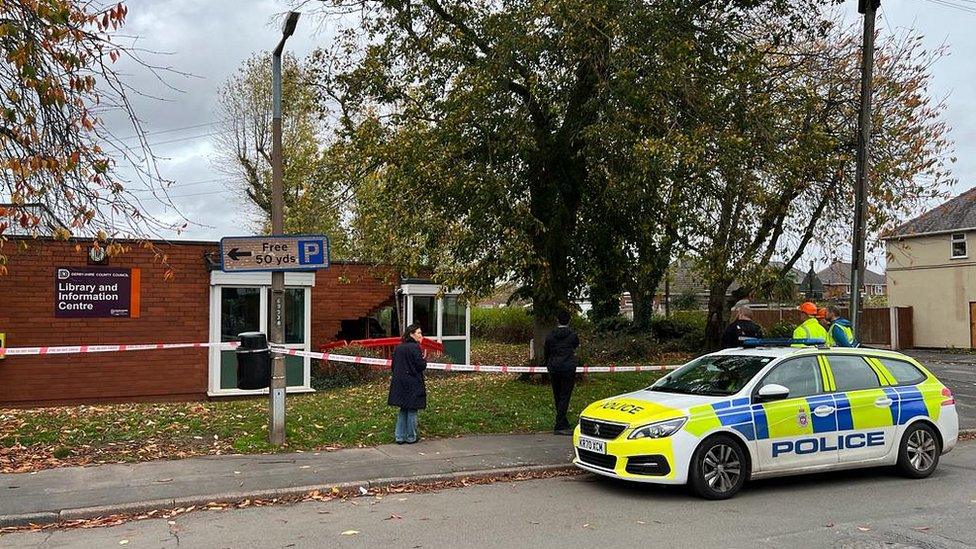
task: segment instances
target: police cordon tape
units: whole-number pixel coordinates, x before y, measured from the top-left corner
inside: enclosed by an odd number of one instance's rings
[[[547,368],[542,366],[517,366],[439,363],[427,362],[427,368],[434,370],[465,372],[510,373],[547,373]],[[391,359],[386,359],[305,351],[276,347],[272,347],[273,352],[281,354],[331,361],[364,364],[375,366],[391,367],[392,363]],[[612,366],[592,366],[584,365],[577,368],[577,373],[601,373],[644,372],[674,370],[682,365]]]
[[[199,348],[222,347],[230,350],[239,346],[240,342],[216,342],[214,343],[186,343],[154,344],[131,344],[97,345],[55,346],[29,347],[14,347],[6,348],[0,347],[0,357],[9,356],[48,355],[112,352],[138,351],[185,348]]]
[[[116,352],[195,348],[219,348],[223,350],[233,350],[239,346],[240,342],[213,342],[209,343],[178,343],[54,346],[0,348],[0,357],[10,356],[53,355]],[[392,361],[388,359],[297,350],[271,345],[271,351],[277,354],[310,358],[329,361],[360,364],[388,368],[392,365]],[[470,364],[427,363],[428,369],[461,372],[510,373],[547,373],[547,368],[540,366],[517,366]],[[578,373],[610,373],[662,371],[676,369],[682,365],[589,366],[585,365],[577,368]]]

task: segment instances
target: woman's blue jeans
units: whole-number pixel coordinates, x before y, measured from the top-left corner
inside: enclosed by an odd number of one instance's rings
[[[397,418],[395,430],[395,439],[397,442],[414,443],[417,439],[417,410],[413,409],[400,408]]]

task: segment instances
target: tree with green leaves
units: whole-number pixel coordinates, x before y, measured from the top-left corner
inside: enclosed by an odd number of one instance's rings
[[[621,169],[600,155],[613,149],[618,133],[635,145],[641,138],[640,117],[649,112],[656,122],[651,139],[665,139],[670,109],[679,109],[694,91],[681,86],[689,60],[710,74],[722,74],[727,52],[736,49],[736,29],[749,20],[804,14],[819,2],[674,0],[656,2],[571,0],[556,2],[530,0],[511,2],[412,0],[325,2],[324,15],[340,28],[335,48],[319,51],[315,63],[322,103],[341,120],[336,139],[350,162],[343,171],[356,188],[355,229],[369,256],[390,261],[404,270],[430,268],[434,279],[476,295],[487,293],[498,280],[515,280],[533,301],[538,342],[559,308],[567,307],[581,289],[585,267],[579,228],[584,205],[608,185],[616,185]],[[650,165],[648,177],[619,183],[629,189],[648,185],[652,193],[677,181],[672,170],[664,178]],[[649,261],[663,244],[654,238],[640,254]],[[608,119],[627,126],[618,130]]]
[[[325,131],[310,70],[307,63],[285,54],[282,69],[282,120],[284,215],[285,232],[293,234],[329,234],[334,257],[349,257],[348,238],[343,216],[348,209],[348,193],[344,196],[337,186],[338,182],[327,159],[323,157]],[[218,92],[218,115],[224,128],[216,137],[219,167],[244,195],[257,214],[257,230],[270,233],[271,197],[271,145],[272,99],[270,91],[271,73],[271,60],[268,54],[255,55],[243,62],[237,73],[226,81]]]
[[[695,180],[701,206],[699,220],[684,239],[710,292],[707,337],[710,347],[716,347],[728,312],[727,292],[734,281],[741,283],[730,299],[736,300],[788,273],[813,241],[833,253],[848,246],[853,207],[857,108],[859,33],[850,28],[833,30],[823,37],[786,46],[769,45],[709,104],[719,115],[708,118],[722,122],[711,130],[712,165]],[[916,209],[922,202],[943,192],[950,179],[946,166],[950,159],[942,106],[927,94],[931,58],[912,35],[882,37],[878,44],[875,83],[869,227],[875,232]],[[784,259],[778,269],[768,269],[774,257]]]

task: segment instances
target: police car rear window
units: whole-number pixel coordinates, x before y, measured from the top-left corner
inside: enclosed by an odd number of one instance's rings
[[[837,391],[848,391],[880,387],[880,381],[875,372],[863,358],[855,356],[829,355],[828,360],[834,379],[834,383]]]
[[[878,359],[895,379],[899,385],[913,385],[922,382],[926,376],[915,366],[905,361],[882,358]]]

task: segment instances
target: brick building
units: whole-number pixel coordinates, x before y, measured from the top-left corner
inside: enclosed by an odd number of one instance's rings
[[[167,268],[154,252],[132,241],[129,251],[106,261],[89,257],[91,240],[62,241],[11,237],[0,249],[8,261],[6,275],[0,275],[0,333],[5,333],[7,347],[113,344],[218,342],[234,340],[237,333],[253,330],[266,331],[270,272],[227,273],[219,270],[218,242],[155,242],[172,271],[172,278],[165,279]],[[0,361],[0,405],[34,405],[120,401],[175,400],[254,394],[236,389],[235,353],[214,348],[39,356],[8,356]],[[344,325],[371,315],[395,302],[396,280],[390,271],[367,265],[336,262],[329,270],[286,273],[286,347],[311,350],[335,338]],[[112,273],[124,278],[124,308],[113,304],[100,315],[87,303],[70,301],[78,296],[65,281],[76,274]],[[288,392],[310,391],[310,360],[299,357],[286,357]]]
[[[825,299],[846,300],[850,298],[851,290],[851,264],[836,260],[816,274],[823,285],[823,295]],[[864,282],[861,292],[862,296],[887,296],[887,284],[885,276],[866,268],[864,275]]]

